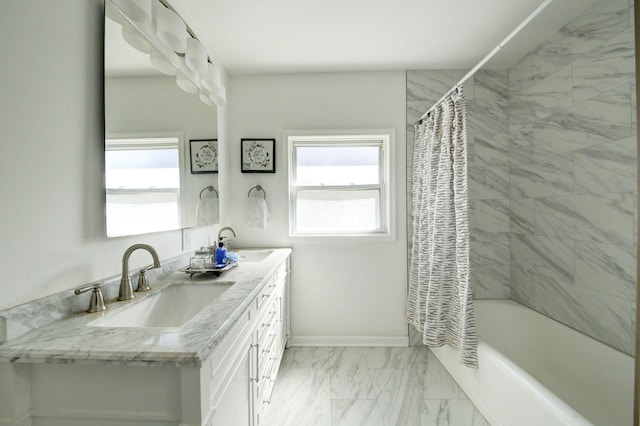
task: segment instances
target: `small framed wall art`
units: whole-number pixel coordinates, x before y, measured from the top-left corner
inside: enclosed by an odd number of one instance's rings
[[[275,173],[275,139],[241,139],[241,173]]]
[[[218,143],[217,139],[193,139],[189,141],[190,145],[191,174],[210,173],[218,173]]]

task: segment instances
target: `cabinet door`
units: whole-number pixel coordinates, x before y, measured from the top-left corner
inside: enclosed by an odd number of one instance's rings
[[[224,395],[217,406],[211,422],[211,426],[249,426],[251,422],[250,403],[251,405],[250,374],[251,347],[247,345],[247,349],[234,366],[236,370],[224,393]]]

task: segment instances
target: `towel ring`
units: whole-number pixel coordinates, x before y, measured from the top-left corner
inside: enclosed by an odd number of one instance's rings
[[[252,192],[252,191],[256,190],[257,191],[262,191],[263,195],[263,198],[266,199],[266,192],[262,187],[261,185],[257,185],[253,187],[248,191],[248,197],[250,197]]]
[[[203,193],[207,190],[215,193],[217,199],[219,196],[217,190],[212,186],[207,186],[200,191],[199,198],[202,199],[203,197]]]

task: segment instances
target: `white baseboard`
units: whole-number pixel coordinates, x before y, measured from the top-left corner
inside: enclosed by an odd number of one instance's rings
[[[77,424],[79,422],[91,423],[92,422],[107,421],[112,422],[115,426],[119,423],[129,424],[132,422],[140,422],[140,424],[175,424],[180,421],[180,417],[177,413],[143,410],[137,411],[110,409],[59,408],[49,408],[41,409],[37,408],[30,411],[31,417],[45,423],[52,422],[58,424],[62,424],[66,422]]]
[[[289,346],[313,346],[326,347],[330,346],[335,347],[406,347],[410,344],[408,336],[293,336],[289,338]]]

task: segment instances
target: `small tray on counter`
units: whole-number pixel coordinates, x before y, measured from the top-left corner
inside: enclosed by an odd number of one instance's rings
[[[233,262],[226,265],[222,267],[202,268],[191,268],[190,266],[184,267],[179,269],[180,272],[184,272],[190,274],[190,278],[191,277],[196,274],[201,273],[205,274],[210,273],[218,276],[222,273],[237,266],[239,262]]]

